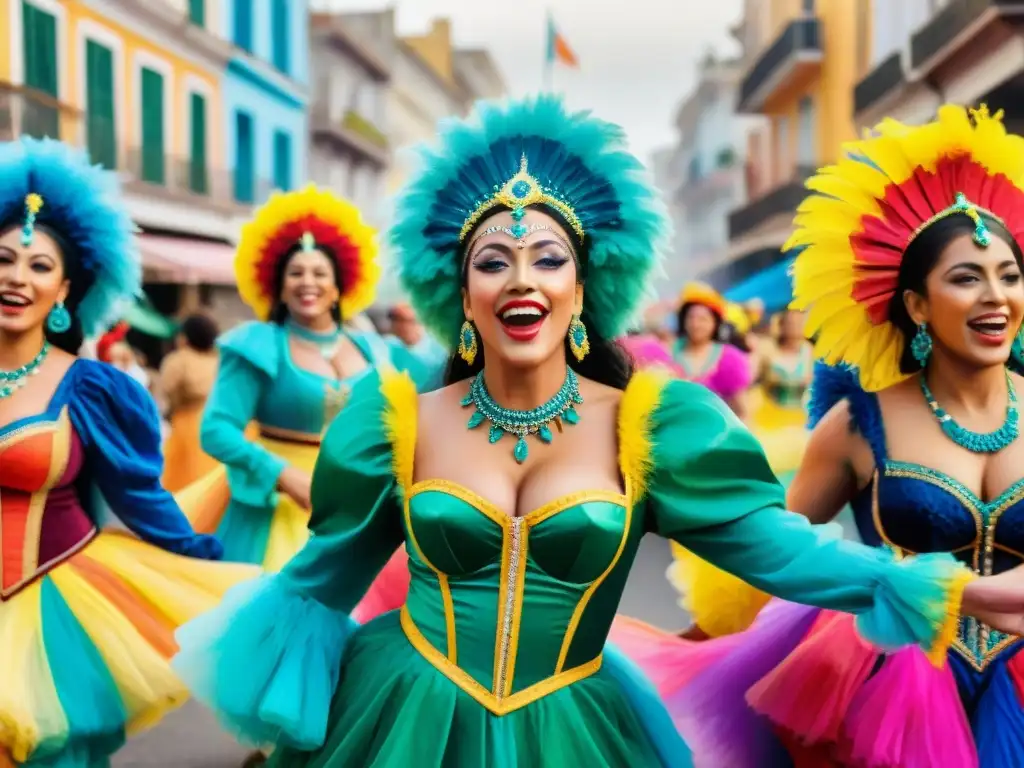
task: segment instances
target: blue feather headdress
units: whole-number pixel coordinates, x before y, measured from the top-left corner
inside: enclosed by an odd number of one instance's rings
[[[82,294],[72,285],[72,295],[81,296],[74,313],[87,337],[103,329],[114,319],[121,301],[133,298],[141,290],[141,266],[135,243],[133,222],[124,208],[116,174],[91,165],[84,153],[56,140],[24,138],[0,145],[0,228],[18,227],[23,229],[23,238],[30,240],[32,227],[43,224],[59,234],[73,252],[77,267],[88,275],[90,283]]]
[[[456,340],[463,318],[461,295],[462,251],[467,230],[485,216],[492,206],[516,197],[557,212],[582,239],[587,254],[584,323],[608,340],[624,332],[647,292],[649,279],[665,248],[670,227],[662,205],[640,162],[626,150],[624,132],[617,126],[592,117],[589,112],[569,112],[557,96],[542,96],[508,104],[480,103],[470,118],[442,124],[438,146],[421,150],[422,166],[399,198],[390,238],[397,253],[402,282],[421,320],[444,342]]]

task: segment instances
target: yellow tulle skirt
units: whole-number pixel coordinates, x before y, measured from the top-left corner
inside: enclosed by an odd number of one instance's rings
[[[186,699],[189,694],[168,663],[177,650],[173,634],[178,626],[216,606],[230,587],[259,574],[252,566],[198,560],[172,554],[119,532],[102,533],[75,555],[4,602],[0,602],[0,764],[51,759],[63,766],[89,766],[101,762],[120,747],[126,736],[150,726]]]
[[[162,484],[168,491],[175,493],[217,469],[218,462],[203,451],[200,442],[200,429],[204,402],[175,410],[171,417],[170,424],[171,430],[163,445],[164,461],[164,469]]]
[[[236,560],[259,564],[267,571],[276,572],[304,546],[308,537],[309,511],[302,508],[285,494],[278,494],[276,506],[265,512],[232,504],[227,472],[222,465],[174,496],[197,532],[216,534],[225,546],[226,556]],[[320,446],[259,436],[252,439],[285,461],[290,465],[312,475]]]

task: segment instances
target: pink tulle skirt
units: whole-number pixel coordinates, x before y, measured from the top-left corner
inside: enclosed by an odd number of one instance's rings
[[[888,655],[877,651],[857,634],[853,616],[773,600],[748,631],[704,642],[687,641],[629,619],[617,619],[610,639],[653,679],[684,738],[692,746],[696,768],[771,768],[775,766],[869,768],[1007,768],[1024,764],[1024,715],[1020,693],[1024,688],[1024,656],[1011,647],[980,673],[953,653],[942,669],[932,666],[921,650],[913,646]],[[964,698],[971,690],[970,719]]]

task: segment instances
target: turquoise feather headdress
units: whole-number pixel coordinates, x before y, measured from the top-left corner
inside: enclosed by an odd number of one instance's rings
[[[24,138],[0,145],[0,226],[21,228],[23,241],[30,243],[35,226],[44,225],[58,233],[71,249],[77,272],[86,274],[88,279],[77,287],[72,279],[71,296],[78,298],[74,313],[87,337],[103,330],[115,319],[120,302],[134,297],[141,291],[141,266],[135,243],[134,226],[124,207],[116,174],[91,165],[84,153],[58,141]]]
[[[545,206],[557,212],[582,241],[587,254],[584,323],[608,340],[624,332],[647,292],[650,275],[659,262],[669,233],[669,223],[657,194],[647,180],[642,164],[626,150],[624,132],[617,126],[597,119],[588,112],[568,112],[559,97],[542,96],[506,104],[480,103],[471,118],[442,124],[438,146],[421,150],[422,166],[400,196],[390,237],[397,254],[402,281],[421,320],[441,339],[452,344],[464,319],[460,294],[463,244],[468,232],[495,207]]]

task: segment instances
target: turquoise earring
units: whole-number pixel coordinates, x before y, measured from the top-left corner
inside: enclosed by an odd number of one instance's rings
[[[933,347],[932,339],[924,322],[917,326],[917,331],[911,343],[911,352],[916,361],[924,368],[931,354]]]
[[[47,329],[53,333],[58,334],[65,333],[71,328],[72,320],[71,316],[69,312],[62,301],[54,305],[48,314],[46,323]]]
[[[577,361],[582,361],[590,351],[590,346],[586,327],[582,322],[579,315],[574,315],[569,327],[569,344],[572,352]]]
[[[478,350],[477,336],[474,327],[470,321],[466,320],[463,325],[460,331],[460,339],[458,349],[458,354],[467,364],[472,365],[475,360]]]

